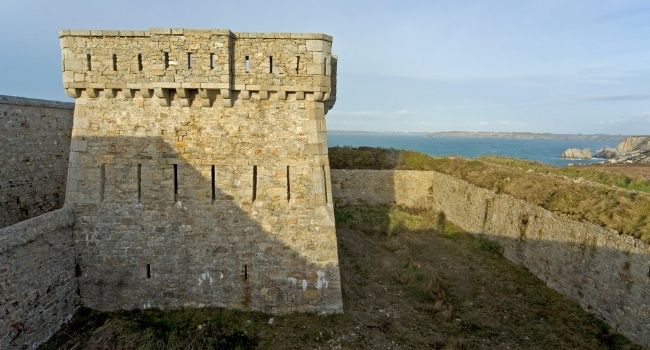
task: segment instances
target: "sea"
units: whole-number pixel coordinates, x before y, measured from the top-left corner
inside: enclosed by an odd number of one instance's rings
[[[594,158],[586,160],[564,159],[559,157],[566,148],[590,148],[593,153],[604,147],[615,147],[620,140],[613,138],[609,140],[563,139],[510,139],[479,137],[468,137],[432,136],[422,133],[380,133],[337,131],[328,131],[328,143],[329,147],[338,146],[364,146],[390,148],[419,151],[432,156],[456,156],[470,158],[492,155],[531,160],[556,166],[562,166],[605,162],[604,160]]]

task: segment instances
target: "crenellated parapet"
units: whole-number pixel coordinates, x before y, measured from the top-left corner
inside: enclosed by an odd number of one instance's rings
[[[148,31],[66,30],[60,32],[62,55],[63,82],[68,96],[75,98],[155,98],[161,106],[168,106],[177,98],[183,107],[197,102],[206,107],[217,105],[231,107],[235,99],[284,100],[301,100],[325,102],[327,110],[333,105],[335,98],[335,79],[336,57],[331,55],[332,37],[321,34],[287,33],[234,33],[229,30],[152,29]]]

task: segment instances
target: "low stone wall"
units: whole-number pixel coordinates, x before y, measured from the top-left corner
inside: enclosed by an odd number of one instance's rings
[[[25,220],[62,207],[64,202],[69,149],[71,136],[73,111],[74,104],[68,103],[0,95],[0,143],[2,147],[0,154],[0,228]]]
[[[66,322],[73,316],[79,306],[78,285],[75,275],[74,249],[71,228],[74,222],[72,211],[66,207],[5,228],[0,229],[0,349],[15,349],[34,348],[48,339]]]
[[[600,316],[614,328],[631,339],[645,345],[650,345],[650,246],[630,236],[621,235],[589,222],[581,222],[505,194],[499,194],[447,175],[435,172],[376,170],[344,170],[332,169],[332,192],[337,205],[361,202],[372,204],[395,204],[409,207],[428,208],[445,213],[446,219],[470,232],[484,234],[501,243],[506,258],[526,267],[549,286],[575,300],[585,309]]]

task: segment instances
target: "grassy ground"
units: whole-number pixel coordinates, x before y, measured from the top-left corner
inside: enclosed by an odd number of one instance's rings
[[[391,207],[350,206],[336,208],[341,272],[345,310],[343,315],[323,316],[304,314],[273,316],[260,313],[216,309],[182,310],[161,312],[156,310],[108,313],[84,310],[41,349],[425,349],[638,349],[623,337],[613,333],[605,324],[549,288],[524,269],[509,262],[500,255],[500,247],[488,240],[466,234],[444,220],[443,216],[430,212]]]
[[[650,182],[650,164],[595,164],[593,165],[585,166],[586,169],[595,170],[612,174],[619,175],[623,182],[641,182],[640,186],[638,186],[640,191],[650,192],[648,185]],[[633,188],[637,187],[635,184]]]
[[[637,169],[627,174],[619,169],[615,171],[604,167],[574,167],[558,168],[529,161],[495,157],[486,157],[473,160],[458,158],[434,158],[418,152],[364,147],[359,148],[343,147],[334,147],[329,150],[330,164],[332,168],[345,169],[382,169],[433,170],[457,177],[484,188],[492,189],[499,193],[506,193],[538,205],[550,210],[565,213],[578,220],[588,220],[625,234],[635,236],[650,244],[650,181]]]

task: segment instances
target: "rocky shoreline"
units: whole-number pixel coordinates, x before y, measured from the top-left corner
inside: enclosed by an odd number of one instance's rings
[[[650,136],[628,136],[614,148],[606,147],[599,150],[593,154],[589,148],[582,149],[574,148],[569,148],[562,153],[561,158],[570,159],[586,159],[599,158],[606,159],[608,163],[650,163]]]

